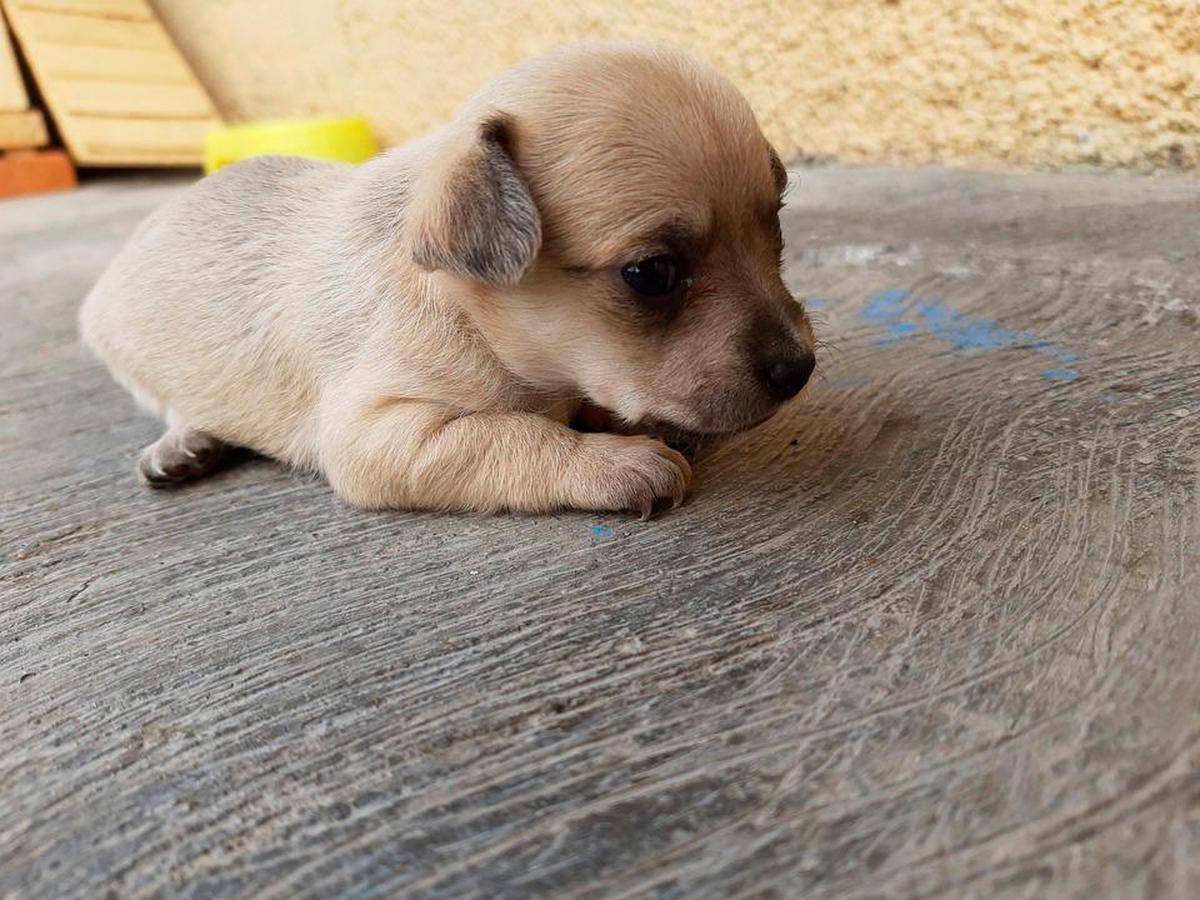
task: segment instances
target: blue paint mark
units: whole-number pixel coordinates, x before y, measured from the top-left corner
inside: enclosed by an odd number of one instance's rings
[[[951,343],[958,350],[992,350],[1014,345],[1020,342],[1020,333],[1001,328],[989,320],[971,318],[936,301],[925,301],[918,303],[917,312],[926,330],[937,339]]]
[[[1073,381],[1078,378],[1078,371],[1068,368],[1051,368],[1042,371],[1040,375],[1052,381],[1067,382]]]
[[[614,537],[614,533],[611,528],[601,525],[592,526],[591,531],[594,537],[606,539]]]
[[[1108,404],[1114,404],[1120,402],[1122,398],[1119,394],[1111,391],[1103,393],[1102,397],[1103,401]]]
[[[887,325],[902,319],[907,312],[905,302],[909,295],[908,290],[898,289],[890,289],[874,295],[863,309],[861,314],[869,323],[879,325]]]
[[[859,313],[866,323],[882,328],[885,333],[876,343],[883,347],[895,347],[904,338],[924,333],[963,352],[1008,349],[1028,349],[1050,358],[1063,365],[1046,370],[1042,375],[1053,380],[1070,381],[1078,377],[1078,372],[1070,367],[1080,359],[1077,353],[1031,333],[1004,328],[993,321],[971,317],[936,299],[916,297],[905,289],[890,289],[872,295]]]
[[[805,304],[808,308],[815,310],[823,310],[828,308],[830,304],[827,300],[819,297],[811,297],[806,299]]]

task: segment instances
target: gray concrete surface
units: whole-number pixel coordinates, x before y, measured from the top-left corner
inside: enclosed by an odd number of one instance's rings
[[[76,304],[139,217],[179,187],[172,181],[99,182],[73,194],[0,203],[0,894],[6,897],[727,896],[1196,897],[1200,891],[1200,180],[1181,176],[1013,175],[822,169],[804,172],[786,215],[791,283],[813,299],[827,343],[820,382],[787,414],[706,459],[690,503],[656,522],[576,514],[530,518],[358,513],[340,507],[323,484],[256,460],[182,493],[148,493],[132,477],[135,455],[158,431],[75,345]]]

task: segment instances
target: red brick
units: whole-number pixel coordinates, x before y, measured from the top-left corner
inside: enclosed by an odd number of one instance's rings
[[[42,150],[38,151],[14,151],[0,154],[0,197],[73,189],[77,184],[76,170],[70,158],[63,150]]]

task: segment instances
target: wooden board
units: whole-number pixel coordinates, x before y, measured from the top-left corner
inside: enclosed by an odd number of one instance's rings
[[[40,10],[95,19],[117,21],[152,22],[157,21],[148,4],[142,0],[28,0],[20,5],[29,10]]]
[[[26,110],[19,112],[0,111],[0,150],[29,149],[43,146],[49,141],[44,118],[39,110]]]
[[[32,40],[73,46],[131,48],[156,50],[170,50],[172,43],[162,27],[152,19],[134,21],[121,18],[104,18],[92,15],[69,14],[26,3],[23,8],[24,27]]]
[[[1200,179],[1188,176],[1004,175],[826,168],[803,172],[783,216],[789,285],[812,298],[821,339],[820,378],[779,417],[699,461],[694,495],[680,508],[648,524],[618,515],[494,516],[359,513],[344,508],[322,482],[257,459],[179,493],[148,492],[133,475],[137,454],[160,430],[77,344],[78,302],[143,216],[181,190],[178,180],[95,181],[72,194],[0,202],[0,871],[0,896],[18,898],[648,898],[1195,898],[1200,880],[1200,256],[1195,252]]]
[[[0,16],[0,112],[21,112],[30,107],[27,94],[3,16]]]
[[[222,123],[213,104],[145,0],[1,0],[37,82],[72,156],[81,165],[200,165],[205,133]]]

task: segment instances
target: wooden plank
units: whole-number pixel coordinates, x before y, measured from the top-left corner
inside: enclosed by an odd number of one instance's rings
[[[195,151],[190,148],[183,150],[174,150],[159,148],[153,148],[141,151],[118,147],[111,148],[111,152],[106,152],[106,148],[102,147],[85,155],[89,161],[79,168],[98,167],[168,168],[187,167],[199,167]]]
[[[221,122],[214,106],[164,29],[141,0],[90,3],[79,0],[0,0],[28,59],[30,67],[66,145],[78,165],[197,165],[202,163],[204,136]]]
[[[196,118],[215,119],[216,112],[206,94],[195,83],[169,84],[137,84],[94,81],[61,81],[56,89],[60,105],[66,112],[74,115],[137,118],[162,118],[173,119]]]
[[[194,84],[190,71],[178,53],[172,50],[150,50],[134,48],[102,47],[89,47],[85,49],[69,44],[32,42],[39,81],[86,80],[143,84]]]
[[[35,12],[51,12],[69,15],[92,17],[121,21],[142,22],[156,22],[154,14],[148,3],[143,0],[7,0],[7,6]]]
[[[206,134],[215,126],[212,121],[205,119],[171,120],[167,119],[130,119],[82,116],[72,118],[72,139],[80,148],[85,157],[97,164],[124,158],[143,160],[159,155],[174,161],[195,158],[196,149],[202,147]]]
[[[0,149],[29,149],[44,146],[48,141],[48,135],[43,115],[39,110],[26,110],[19,112],[0,111]]]
[[[31,40],[83,47],[117,47],[150,50],[171,50],[173,45],[161,27],[153,21],[135,21],[56,13],[27,7],[21,14],[25,30]]]
[[[603,515],[493,516],[352,512],[319,480],[255,459],[175,494],[140,490],[132,473],[139,449],[162,433],[77,345],[78,302],[144,216],[186,188],[172,181],[97,181],[73,194],[0,202],[0,891],[15,898],[175,897],[664,897],[1193,898],[1200,883],[1200,481],[1200,257],[1195,250],[1200,181],[1191,175],[997,174],[820,167],[804,172],[783,216],[789,286],[820,308],[820,378],[774,420],[700,458],[693,497],[655,522]],[[1077,378],[1055,373],[1069,349]]]
[[[7,111],[18,112],[28,108],[29,103],[26,89],[24,85],[9,34],[2,15],[0,17],[0,112]]]

